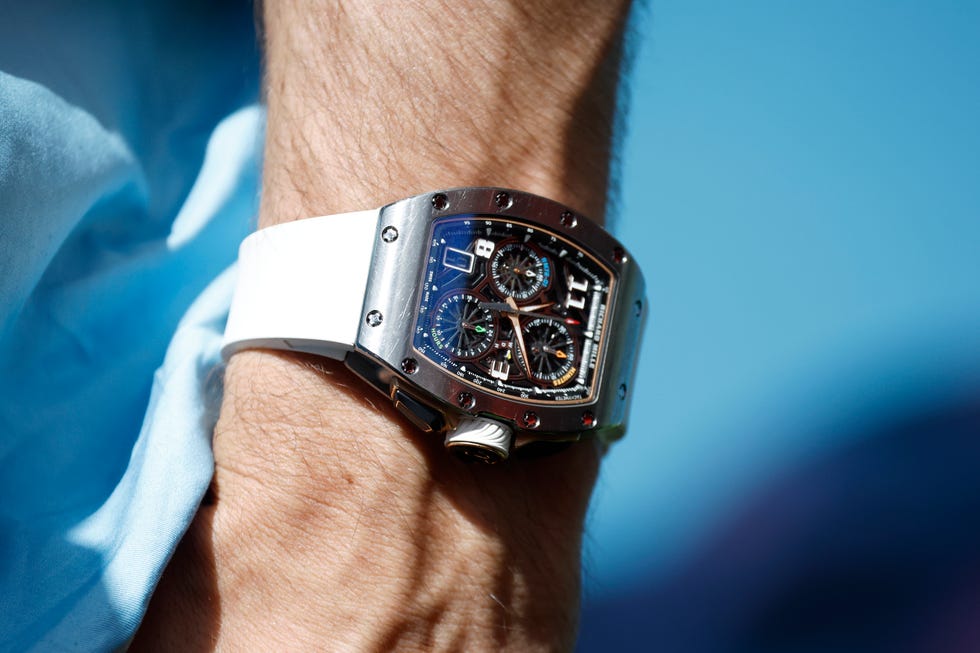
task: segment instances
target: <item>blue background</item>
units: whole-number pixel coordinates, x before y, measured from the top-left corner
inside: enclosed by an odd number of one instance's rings
[[[980,2],[719,3],[659,0],[643,16],[623,164],[622,214],[611,225],[636,255],[648,279],[649,316],[633,397],[632,432],[607,457],[589,521],[581,651],[980,651],[980,233]],[[254,217],[262,119],[251,8],[240,3],[69,3],[11,3],[0,16],[0,243],[0,497],[0,649],[115,648],[136,627],[150,586],[208,483],[210,420],[205,405],[231,278],[218,278]]]
[[[680,591],[677,584],[725,532],[738,531],[741,512],[774,484],[872,440],[883,444],[850,472],[831,466],[814,483],[833,482],[835,473],[871,477],[890,472],[879,454],[893,450],[882,433],[921,416],[953,411],[966,441],[980,437],[976,414],[953,407],[976,405],[980,384],[980,3],[932,2],[723,3],[659,0],[643,16],[623,168],[622,217],[613,225],[646,271],[650,309],[633,399],[631,431],[605,462],[591,520],[581,650],[609,650],[609,646],[656,650],[745,649],[736,642],[657,641],[650,636],[672,628],[655,609]],[[829,500],[826,528],[842,528],[835,511],[862,497],[861,488]],[[862,522],[863,533],[889,547],[888,526],[873,520]],[[764,511],[755,527],[779,532],[786,513]],[[884,500],[871,517],[898,509]],[[757,578],[739,577],[749,595]]]

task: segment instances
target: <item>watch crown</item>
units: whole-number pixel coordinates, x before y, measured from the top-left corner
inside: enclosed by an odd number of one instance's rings
[[[505,460],[508,456],[513,434],[512,429],[504,423],[484,418],[463,418],[455,428],[448,433],[445,442],[446,447],[461,458],[468,461],[475,460],[487,463],[494,463]]]

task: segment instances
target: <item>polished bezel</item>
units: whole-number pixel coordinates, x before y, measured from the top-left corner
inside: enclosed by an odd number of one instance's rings
[[[450,425],[465,415],[494,417],[512,423],[518,429],[517,447],[533,439],[573,440],[590,433],[607,440],[619,438],[624,430],[635,354],[642,319],[643,281],[639,270],[621,244],[599,226],[557,202],[524,192],[494,188],[465,188],[426,193],[382,207],[356,348],[387,367],[379,371],[379,377],[387,380],[391,396],[399,388],[443,409]],[[610,269],[614,277],[603,343],[597,363],[595,390],[587,403],[541,404],[489,392],[464,381],[418,353],[413,347],[413,335],[433,220],[447,217],[483,215],[535,223],[568,239]]]

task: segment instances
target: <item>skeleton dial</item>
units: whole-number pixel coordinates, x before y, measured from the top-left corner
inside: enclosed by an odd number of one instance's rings
[[[433,226],[413,340],[414,348],[423,356],[468,383],[494,393],[533,402],[586,402],[593,396],[614,283],[612,272],[592,255],[563,236],[536,225],[491,216],[454,216],[437,220]]]

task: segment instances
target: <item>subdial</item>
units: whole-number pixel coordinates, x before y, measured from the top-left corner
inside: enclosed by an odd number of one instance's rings
[[[546,273],[546,263],[540,256],[529,247],[520,243],[510,243],[500,247],[495,254],[491,262],[491,277],[495,288],[505,296],[512,297],[520,301],[526,300],[537,294],[544,284]]]
[[[532,379],[557,387],[566,383],[573,378],[576,371],[576,360],[574,340],[568,329],[562,322],[546,318],[536,318],[527,323],[523,330],[528,359],[526,367]],[[521,353],[517,351],[517,355],[522,357]]]
[[[444,297],[439,304],[432,322],[431,335],[434,343],[440,348],[461,359],[473,359],[486,352],[494,341],[496,333],[495,319],[492,313],[480,305],[481,300],[477,296],[463,292],[455,292]]]

